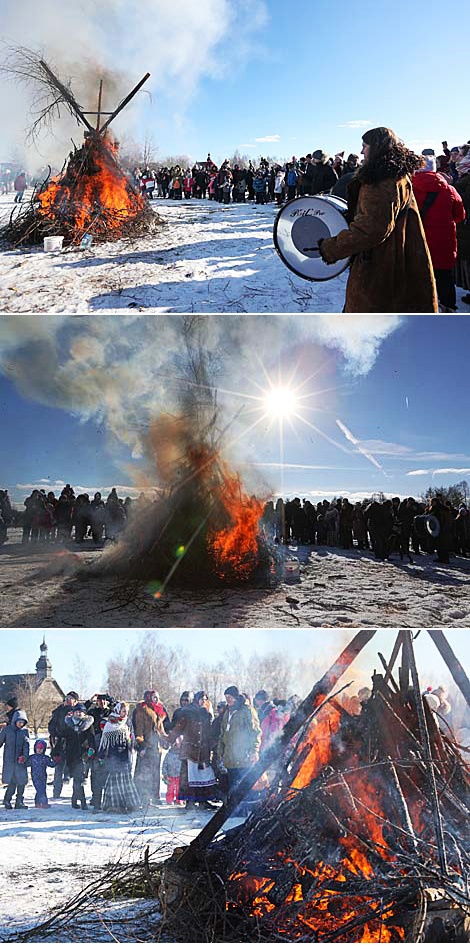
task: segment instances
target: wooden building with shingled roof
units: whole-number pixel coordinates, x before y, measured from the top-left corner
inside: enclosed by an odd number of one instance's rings
[[[36,731],[47,726],[53,709],[64,700],[66,695],[52,675],[52,665],[48,656],[48,649],[44,634],[40,649],[40,656],[36,664],[36,672],[5,675],[0,674],[0,721],[5,720],[5,714],[7,710],[6,703],[11,697],[17,698],[19,707],[26,711],[31,728]]]

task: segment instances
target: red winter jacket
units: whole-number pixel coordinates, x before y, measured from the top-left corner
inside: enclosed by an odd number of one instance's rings
[[[465,219],[465,211],[462,199],[454,187],[447,182],[438,172],[415,172],[412,181],[414,193],[420,212],[428,192],[437,192],[438,196],[426,213],[423,222],[426,238],[434,269],[451,270],[454,266],[457,256],[456,224]]]

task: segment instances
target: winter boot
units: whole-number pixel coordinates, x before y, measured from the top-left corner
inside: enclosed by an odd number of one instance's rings
[[[72,799],[72,801],[71,805],[73,809],[79,809],[79,805],[77,801]]]
[[[4,801],[4,805],[5,809],[11,810],[12,808],[13,810],[12,805],[10,801]]]
[[[15,803],[15,809],[28,809],[28,806],[23,803],[25,802],[21,801]]]

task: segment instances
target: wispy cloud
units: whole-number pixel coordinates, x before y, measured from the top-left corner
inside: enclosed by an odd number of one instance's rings
[[[428,475],[433,478],[437,475],[450,475],[448,474],[466,475],[470,475],[470,468],[454,468],[448,467],[450,468],[424,469],[418,469],[406,472],[406,476],[421,476]]]
[[[371,126],[372,122],[369,120],[355,119],[357,120],[350,120],[345,123],[341,123],[338,127],[343,128],[353,128],[351,129],[367,128]]]
[[[451,461],[470,462],[470,458],[467,454],[455,453],[450,453],[442,451],[419,451],[413,448],[395,443],[390,443],[383,440],[368,439],[360,441],[360,446],[376,455],[393,456],[411,460],[422,461]]]
[[[272,134],[274,135],[269,135],[261,137],[256,137],[254,142],[261,143],[270,143],[279,142],[282,137],[278,134]]]
[[[242,143],[237,147],[240,148],[255,148],[256,146],[255,144],[251,143]]]

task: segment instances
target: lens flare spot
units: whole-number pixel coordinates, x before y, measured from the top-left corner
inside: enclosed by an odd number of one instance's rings
[[[162,595],[164,587],[161,581],[155,580],[148,583],[145,589],[148,594],[155,599],[160,599]]]

